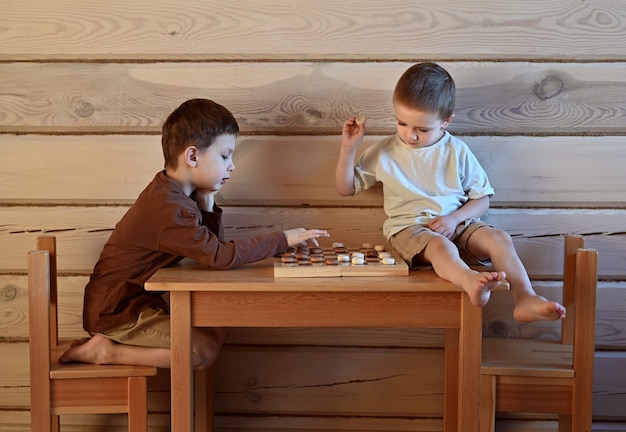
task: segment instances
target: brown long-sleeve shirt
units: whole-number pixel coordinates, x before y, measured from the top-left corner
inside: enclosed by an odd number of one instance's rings
[[[166,304],[159,292],[147,292],[143,286],[146,280],[160,268],[170,265],[187,256],[212,269],[219,270],[230,269],[275,255],[286,250],[288,245],[284,233],[277,231],[242,239],[223,241],[222,210],[216,206],[213,212],[204,212],[192,197],[187,196],[178,184],[160,172],[139,196],[134,204],[118,223],[103,249],[85,290],[83,316],[83,326],[89,332],[103,332],[136,320],[140,312],[149,307],[165,308]]]

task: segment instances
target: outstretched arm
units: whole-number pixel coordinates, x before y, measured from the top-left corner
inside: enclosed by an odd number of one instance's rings
[[[286,237],[289,246],[295,246],[299,244],[305,244],[310,240],[315,246],[319,246],[319,243],[317,242],[317,238],[322,237],[329,237],[328,231],[316,229],[311,229],[297,228],[293,229],[285,230],[284,233]]]
[[[351,196],[355,194],[354,181],[354,163],[356,156],[357,150],[363,139],[365,131],[364,121],[358,122],[356,117],[352,117],[344,123],[342,131],[342,144],[336,168],[336,189],[339,195],[344,196]]]

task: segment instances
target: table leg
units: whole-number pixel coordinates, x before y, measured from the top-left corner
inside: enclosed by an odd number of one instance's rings
[[[206,369],[200,369],[195,371],[194,388],[194,406],[195,414],[194,418],[195,424],[195,432],[213,432],[213,367]]]
[[[482,308],[476,307],[471,304],[468,296],[464,294],[461,306],[461,325],[459,331],[459,377],[458,384],[459,388],[458,397],[458,431],[469,432],[479,432],[480,382],[482,331]]]
[[[458,409],[460,401],[459,382],[460,365],[463,360],[459,347],[459,339],[460,333],[458,328],[451,328],[446,329],[445,336],[444,354],[445,358],[444,383],[444,399],[443,422],[443,430],[446,432],[456,432],[458,427]]]
[[[191,310],[190,293],[183,291],[172,291],[170,297],[171,343],[171,412],[172,432],[188,432],[194,430],[193,421],[193,377],[191,337]]]

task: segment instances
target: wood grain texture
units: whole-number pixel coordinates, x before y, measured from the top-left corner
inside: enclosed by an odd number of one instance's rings
[[[520,257],[531,275],[536,278],[558,278],[562,270],[562,235],[568,233],[584,235],[589,245],[600,252],[599,274],[601,279],[624,280],[623,264],[626,259],[626,210],[618,209],[492,209],[485,220],[510,233]],[[24,272],[25,266],[24,255],[32,248],[36,237],[42,233],[54,233],[59,239],[59,268],[66,273],[90,274],[103,246],[118,221],[128,208],[121,206],[71,206],[20,206],[0,207],[0,219],[4,222],[0,229],[0,272]],[[385,242],[381,229],[385,216],[381,208],[304,208],[228,207],[223,210],[227,239],[245,237],[269,230],[283,230],[302,226],[326,229],[331,233],[330,239],[322,239],[322,245],[330,246],[333,240],[353,244]]]
[[[357,418],[331,417],[316,417],[300,416],[296,417],[280,416],[246,415],[242,416],[230,415],[216,415],[215,426],[222,432],[250,432],[270,430],[288,430],[293,432],[312,431],[318,432],[331,430],[344,431],[381,432],[438,432],[442,430],[441,420],[433,419],[380,418],[368,417]],[[126,432],[125,419],[117,415],[112,415],[105,418],[101,416],[73,416],[61,422],[64,432],[101,432],[106,427],[107,432]],[[518,421],[503,419],[498,422],[499,432],[551,432],[556,428],[556,422],[548,419]],[[3,423],[9,432],[31,432],[29,412],[19,411],[2,412]],[[165,414],[149,414],[150,432],[170,432],[169,416]],[[594,432],[622,432],[626,431],[622,423],[606,421],[598,421],[593,424]]]
[[[254,416],[218,415],[215,419],[215,426],[222,432],[250,432],[272,430],[286,430],[294,432],[311,431],[319,432],[328,430],[374,432],[438,432],[442,430],[441,420],[431,419],[380,418],[368,417],[358,418],[328,417],[310,417],[306,416],[292,417],[277,416],[267,417],[262,415]],[[105,418],[98,416],[78,416],[61,422],[64,432],[100,432],[106,427],[106,432],[123,432],[127,431],[125,420],[122,416],[112,415]],[[515,420],[503,419],[498,422],[499,432],[553,432],[556,427],[556,422],[549,419],[525,420],[521,422]],[[1,414],[9,432],[31,432],[29,412],[16,412],[8,411]],[[169,416],[165,414],[149,414],[150,432],[170,432]],[[626,428],[622,423],[606,421],[598,421],[593,424],[594,432],[625,432]]]
[[[361,329],[357,331],[336,328],[331,330],[315,329],[242,329],[229,332],[228,342],[237,345],[251,345],[268,344],[272,345],[350,346],[373,347],[377,346],[398,347],[443,347],[442,331],[437,330],[415,329]],[[626,282],[600,282],[597,303],[596,342],[597,350],[624,350],[626,346],[626,318],[622,312],[626,307]],[[539,337],[557,339],[560,333],[558,322],[543,322],[521,323],[512,318],[513,302],[509,292],[493,293],[492,299],[483,311],[483,334],[488,337],[531,338]],[[4,342],[18,342],[28,340],[28,318],[26,277],[18,275],[0,275],[0,340]],[[59,306],[60,312],[60,338],[64,341],[85,337],[86,333],[82,329],[82,304],[84,287],[88,280],[88,276],[64,276],[59,278],[60,294]],[[560,300],[560,282],[539,280],[534,280],[533,285],[536,291],[547,298]]]
[[[140,3],[130,3],[117,0],[105,4],[92,0],[76,3],[51,3],[44,0],[12,1],[3,2],[2,59],[154,59],[193,59],[288,58],[365,59],[378,58],[391,60],[421,56],[428,58],[494,58],[569,59],[626,58],[624,21],[626,17],[626,6],[619,0],[573,2],[565,0],[489,3],[473,0],[460,3],[450,0],[416,4],[405,0],[394,0],[382,3],[371,0],[340,2],[321,0],[316,2],[275,0],[260,3],[249,0],[233,3],[193,0],[174,5],[164,0],[155,0],[147,9]]]
[[[126,204],[132,202],[163,166],[160,139],[155,136],[138,135],[72,136],[0,135],[0,148],[3,156],[0,162],[1,204],[46,202],[76,204]],[[462,136],[485,169],[496,192],[491,201],[492,207],[601,207],[626,208],[622,187],[626,182],[626,146],[622,137],[576,137],[564,136],[542,137],[522,137]],[[247,136],[239,138],[234,157],[235,169],[231,178],[217,196],[222,206],[282,206],[382,207],[382,188],[377,186],[355,197],[340,197],[335,190],[334,172],[340,145],[340,136],[268,136],[258,137]],[[366,136],[363,149],[380,139],[380,135]]]
[[[303,62],[239,62],[212,63],[20,63],[0,63],[0,119],[0,132],[85,133],[158,133],[166,116],[186,99],[204,97],[216,100],[234,113],[244,133],[303,134],[321,133],[339,136],[343,122],[350,116],[361,113],[367,116],[367,126],[370,133],[391,133],[395,128],[391,100],[394,84],[412,62],[321,63]],[[626,129],[626,63],[442,62],[454,78],[457,86],[456,118],[449,128],[456,133],[487,134],[623,134]]]
[[[164,118],[185,99],[206,96],[232,109],[242,129],[233,178],[219,195],[225,210],[227,236],[235,238],[264,230],[304,226],[326,228],[340,241],[374,241],[385,217],[379,188],[353,198],[338,198],[332,183],[343,121],[354,113],[367,115],[367,143],[395,131],[391,94],[397,78],[414,61],[437,60],[452,73],[458,87],[456,117],[449,130],[466,139],[487,170],[496,191],[487,220],[511,234],[522,260],[535,276],[534,289],[549,298],[559,298],[559,280],[561,265],[562,233],[583,233],[589,246],[599,249],[601,278],[597,309],[594,431],[626,431],[624,379],[626,275],[626,202],[624,195],[626,152],[626,3],[622,0],[531,0],[524,2],[369,0],[347,2],[287,0],[223,2],[215,0],[128,2],[5,0],[0,15],[0,363],[0,429],[15,432],[30,431],[29,405],[25,257],[39,233],[55,233],[59,238],[62,338],[81,338],[82,291],[102,247],[116,223],[162,165],[159,133]],[[387,409],[386,392],[391,388],[413,401],[417,393],[400,378],[350,383],[354,377],[379,378],[401,371],[407,358],[415,358],[427,374],[431,367],[414,353],[440,351],[444,336],[441,330],[337,329],[235,329],[230,332],[228,342],[234,349],[228,357],[238,368],[222,364],[224,376],[237,385],[221,389],[228,402],[215,422],[220,432],[262,431],[441,431],[440,417],[373,416],[366,409]],[[519,323],[511,318],[511,295],[497,292],[482,313],[485,336],[524,337],[558,337],[556,323]],[[150,431],[170,431],[169,374],[149,389]],[[81,416],[62,420],[66,432],[124,431],[126,420],[121,416]],[[551,418],[513,415],[497,420],[499,432],[555,431]],[[339,395],[367,386],[370,392],[348,402]],[[317,381],[293,388],[292,384],[312,373]],[[342,409],[327,406],[325,387]],[[282,381],[277,364],[289,371],[290,382]],[[439,397],[437,388],[424,406],[429,407]],[[294,414],[275,415],[282,404]],[[385,352],[394,360],[394,367],[386,368]],[[398,401],[407,413],[414,406]],[[258,352],[263,366],[254,362]]]
[[[255,412],[265,404],[277,414],[309,414],[318,413],[359,415],[364,407],[371,416],[411,416],[418,412],[430,417],[440,415],[443,401],[443,372],[442,351],[424,350],[407,350],[347,349],[309,348],[305,350],[283,349],[279,348],[260,351],[234,348],[224,350],[216,366],[224,372],[216,374],[216,412],[232,411],[229,407]],[[427,365],[431,373],[424,373],[414,366],[417,362]],[[381,396],[389,403],[380,404]],[[380,369],[381,362],[387,366]]]
[[[415,413],[430,413],[432,417],[441,410],[443,385],[442,350],[423,349],[299,347],[248,347],[226,346],[216,365],[216,399],[218,413],[238,414],[245,410],[253,415],[319,415],[326,412],[339,416],[341,412],[349,412],[358,417],[415,417]],[[624,415],[620,409],[626,397],[623,377],[615,371],[623,369],[626,359],[622,353],[600,353],[596,355],[594,397],[594,413],[611,416],[615,421]],[[9,384],[0,386],[0,406],[20,411],[28,407],[28,366],[24,361],[0,371],[1,382]],[[150,388],[149,409],[150,413],[167,413],[169,392]],[[0,344],[0,355],[21,358],[28,349],[26,343]],[[394,400],[393,404],[380,402],[381,398],[387,401]]]

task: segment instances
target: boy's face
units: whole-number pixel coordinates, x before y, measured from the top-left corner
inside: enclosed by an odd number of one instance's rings
[[[217,137],[210,146],[196,153],[196,167],[192,170],[191,183],[197,189],[203,189],[213,191],[219,191],[229,177],[231,172],[235,168],[232,157],[235,149],[236,141],[236,136],[224,134]]]
[[[443,120],[436,114],[407,107],[397,103],[393,105],[395,110],[397,132],[402,141],[411,148],[421,148],[429,146],[437,142],[443,135],[443,130],[448,126],[454,115],[447,119]]]

